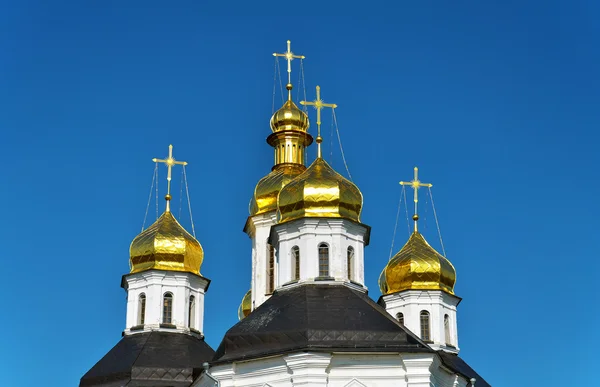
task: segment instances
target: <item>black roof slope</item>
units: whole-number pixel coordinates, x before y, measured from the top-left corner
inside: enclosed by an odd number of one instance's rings
[[[311,284],[276,291],[267,301],[228,331],[216,352],[213,364],[225,363],[238,360],[254,358],[300,350],[322,351],[383,352],[434,352],[416,336],[397,322],[380,306],[373,301],[365,294],[342,285]]]
[[[204,340],[187,334],[163,332],[148,332],[124,336],[115,346],[82,377],[80,383],[80,387],[95,386],[113,387],[122,386],[162,386],[166,383],[170,386],[189,386],[192,381],[192,372],[195,367],[199,367],[214,356],[214,351]]]
[[[443,364],[448,368],[457,373],[462,375],[468,379],[475,378],[476,380],[475,387],[491,387],[491,385],[489,384],[478,374],[461,358],[457,355],[443,351],[437,351],[437,352],[441,359]]]

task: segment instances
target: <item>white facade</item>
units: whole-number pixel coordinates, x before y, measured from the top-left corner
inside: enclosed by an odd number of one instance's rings
[[[433,349],[439,350],[439,349],[454,353],[459,353],[457,322],[457,306],[461,300],[460,298],[439,290],[407,290],[383,296],[382,299],[383,305],[393,318],[398,319],[400,313],[402,313],[404,325],[423,340],[421,326],[421,313],[425,310],[429,315],[429,329],[430,339],[426,340]]]
[[[276,273],[276,289],[292,281],[307,282],[323,276],[320,270],[319,246],[327,246],[328,264],[327,276],[341,282],[352,281],[364,287],[364,248],[368,240],[369,227],[345,219],[329,218],[303,218],[273,226],[269,241],[275,247],[277,260]],[[299,253],[299,273],[296,273],[295,250]]]
[[[200,376],[191,387],[248,387],[269,386],[273,387],[304,386],[354,387],[470,387],[471,383],[465,378],[450,371],[443,366],[437,354],[433,353],[403,354],[368,354],[299,352],[291,354],[274,356],[267,358],[214,366]]]
[[[127,292],[127,310],[125,335],[154,330],[162,330],[170,332],[193,332],[202,334],[204,317],[204,296],[209,283],[207,279],[191,273],[160,270],[149,270],[127,275],[123,277],[122,286]],[[164,310],[169,308],[168,303],[172,303],[170,316]]]
[[[244,230],[252,240],[252,278],[251,282],[252,306],[252,311],[269,298],[272,292],[269,292],[268,285],[268,258],[269,248],[268,241],[270,230],[272,225],[276,224],[276,211],[272,211],[267,213],[256,215],[249,217]],[[277,266],[276,259],[273,265]],[[275,274],[275,283],[278,277]]]

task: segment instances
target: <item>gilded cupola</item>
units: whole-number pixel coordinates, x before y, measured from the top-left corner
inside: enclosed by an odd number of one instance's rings
[[[204,255],[203,249],[199,242],[182,227],[169,210],[159,217],[157,221],[136,237],[130,245],[130,260],[131,274],[151,269],[187,272],[199,274]]]
[[[249,290],[244,296],[240,305],[238,309],[238,316],[239,320],[241,320],[250,314],[251,310],[252,296],[251,290]]]
[[[419,232],[415,231],[399,252],[391,258],[379,277],[379,286],[383,295],[390,294],[406,290],[440,290],[453,295],[456,278],[456,272],[451,262],[432,248]]]
[[[318,157],[305,171],[283,187],[278,196],[279,223],[281,223],[305,217],[345,218],[359,223],[363,200],[362,194],[358,187],[335,171],[324,159]]]
[[[270,125],[273,132],[276,132],[288,130],[296,130],[306,132],[310,126],[307,114],[298,108],[291,98],[288,99],[281,108],[274,113],[270,121]],[[288,83],[287,87],[289,92],[291,93],[292,85]]]

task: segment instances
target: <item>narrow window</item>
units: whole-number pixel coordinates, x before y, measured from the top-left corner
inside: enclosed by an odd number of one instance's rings
[[[188,327],[191,328],[195,328],[195,298],[192,294],[189,299],[189,314]]]
[[[445,342],[447,345],[451,345],[450,328],[450,324],[449,317],[447,314],[444,316],[444,320],[445,338]]]
[[[165,293],[163,297],[163,323],[167,324],[171,324],[172,322],[172,313],[173,299],[173,295],[170,293]]]
[[[293,279],[295,280],[299,280],[300,278],[300,253],[299,248],[298,246],[294,246],[291,251],[293,270]]]
[[[404,317],[403,313],[398,313],[397,312],[396,317],[398,321],[401,325],[404,325]]]
[[[429,341],[431,340],[430,333],[430,313],[424,310],[420,312],[421,337],[422,341]]]
[[[267,294],[273,293],[275,281],[274,277],[275,255],[275,251],[273,246],[267,243],[267,256],[268,260],[267,269]]]
[[[318,245],[319,265],[319,276],[323,277],[324,276],[329,276],[329,248],[327,244],[323,243],[322,243]]]
[[[139,297],[138,308],[138,325],[143,325],[145,321],[146,302],[146,298],[145,294],[141,293]]]
[[[354,280],[353,275],[354,255],[354,250],[352,247],[348,247],[347,252],[347,261],[348,279],[350,280]]]

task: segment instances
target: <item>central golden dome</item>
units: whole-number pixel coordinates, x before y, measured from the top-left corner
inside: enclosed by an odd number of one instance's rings
[[[179,224],[169,210],[160,216],[158,220],[134,239],[130,247],[130,258],[131,274],[151,269],[188,272],[200,275],[200,269],[204,255],[203,249],[199,242]]]
[[[388,263],[380,275],[379,282],[380,289],[383,295],[390,294],[410,289],[417,290],[441,290],[450,294],[454,294],[453,290],[456,280],[456,272],[450,261],[433,249],[419,232],[414,232],[406,243],[402,248]]]
[[[323,158],[317,158],[305,171],[287,184],[281,190],[277,198],[280,223],[305,217],[345,218],[359,223],[363,200],[362,194],[358,187],[335,171]]]
[[[251,302],[252,294],[250,289],[244,296],[240,305],[238,309],[238,316],[239,320],[241,320],[250,314],[251,310]]]
[[[307,114],[297,107],[297,106],[291,99],[292,84],[288,84],[286,87],[288,91],[288,99],[281,108],[274,113],[271,119],[270,124],[272,131],[276,132],[288,130],[296,130],[306,132],[310,126]]]

